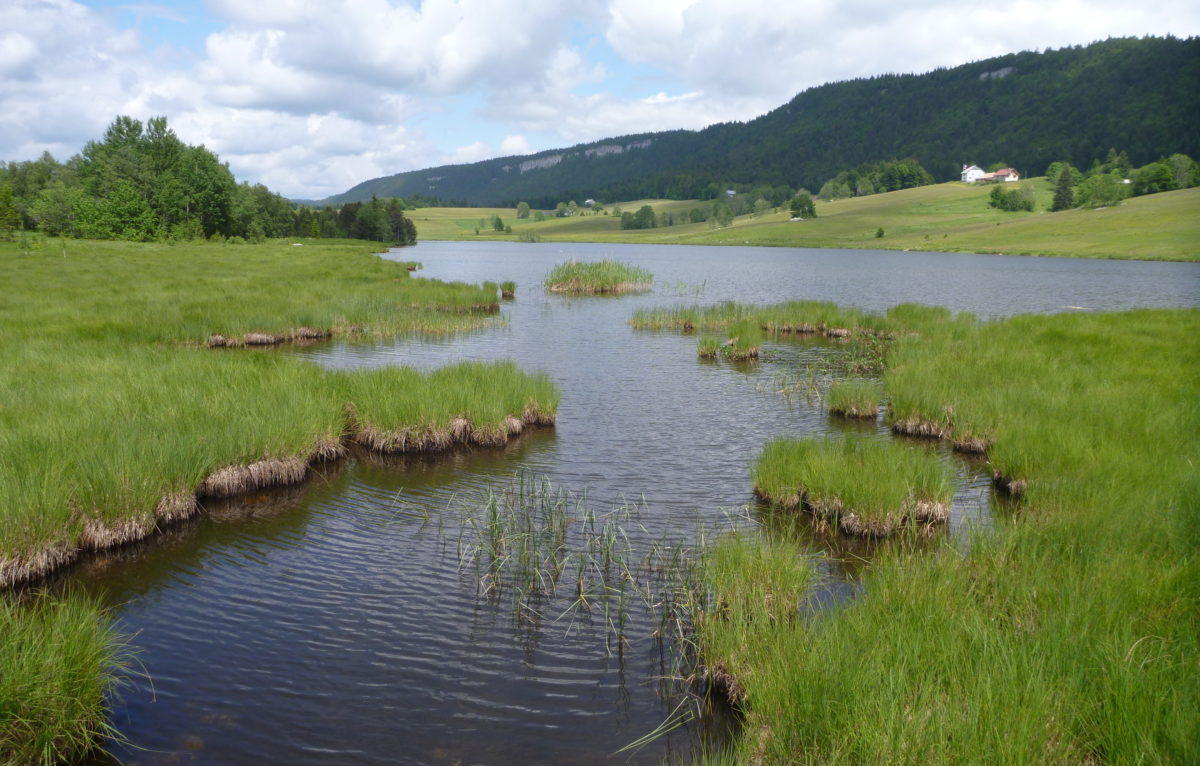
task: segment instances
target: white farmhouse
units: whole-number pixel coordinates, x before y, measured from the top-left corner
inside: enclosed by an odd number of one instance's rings
[[[961,176],[962,182],[969,183],[973,183],[986,174],[980,167],[974,165],[963,165]]]

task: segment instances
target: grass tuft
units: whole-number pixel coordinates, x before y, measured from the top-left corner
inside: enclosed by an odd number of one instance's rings
[[[574,294],[616,294],[649,290],[653,282],[653,276],[648,270],[609,259],[595,262],[570,261],[556,265],[547,275],[545,279],[546,286],[550,291]]]

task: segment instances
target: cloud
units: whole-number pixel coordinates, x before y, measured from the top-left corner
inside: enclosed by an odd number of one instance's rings
[[[99,136],[116,115],[167,116],[181,138],[216,150],[240,179],[264,183],[283,194],[314,198],[336,193],[368,178],[445,163],[519,154],[624,134],[706,126],[717,121],[746,120],[777,106],[808,86],[865,75],[929,70],[1017,50],[1085,43],[1112,35],[1195,34],[1200,30],[1200,9],[1182,0],[1139,5],[1111,0],[1014,0],[1004,5],[956,0],[916,0],[901,4],[879,0],[809,0],[792,3],[763,0],[604,0],[578,6],[550,0],[344,0],[335,7],[312,0],[209,0],[203,52],[182,51],[151,37],[159,25],[128,24],[129,14],[93,9],[72,0],[8,0],[0,36],[0,159],[31,159],[47,148],[62,160]],[[181,21],[184,16],[166,4],[134,2],[120,7],[136,16]]]
[[[504,155],[525,155],[531,152],[530,144],[524,136],[518,135],[509,135],[504,138],[500,145],[500,152]]]

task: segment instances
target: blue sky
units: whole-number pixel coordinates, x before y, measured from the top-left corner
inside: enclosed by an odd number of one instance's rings
[[[121,113],[142,119],[163,114],[183,140],[215,149],[242,181],[261,182],[290,197],[321,198],[378,175],[509,154],[522,154],[628,133],[703,127],[716,121],[746,120],[782,104],[804,88],[830,81],[889,72],[918,72],[1015,51],[1085,43],[1111,36],[1200,34],[1200,3],[1178,0],[1139,5],[1123,0],[1011,0],[1002,4],[969,0],[792,0],[596,0],[582,5],[550,0],[186,0],[179,2],[121,2],[117,0],[6,0],[5,25],[0,30],[0,160],[30,159],[46,149],[62,159],[76,152]]]

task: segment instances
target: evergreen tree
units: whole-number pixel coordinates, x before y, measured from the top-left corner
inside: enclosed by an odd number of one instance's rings
[[[1070,166],[1064,166],[1060,172],[1057,179],[1055,191],[1051,208],[1051,212],[1065,210],[1074,207],[1075,201],[1070,169]]]

